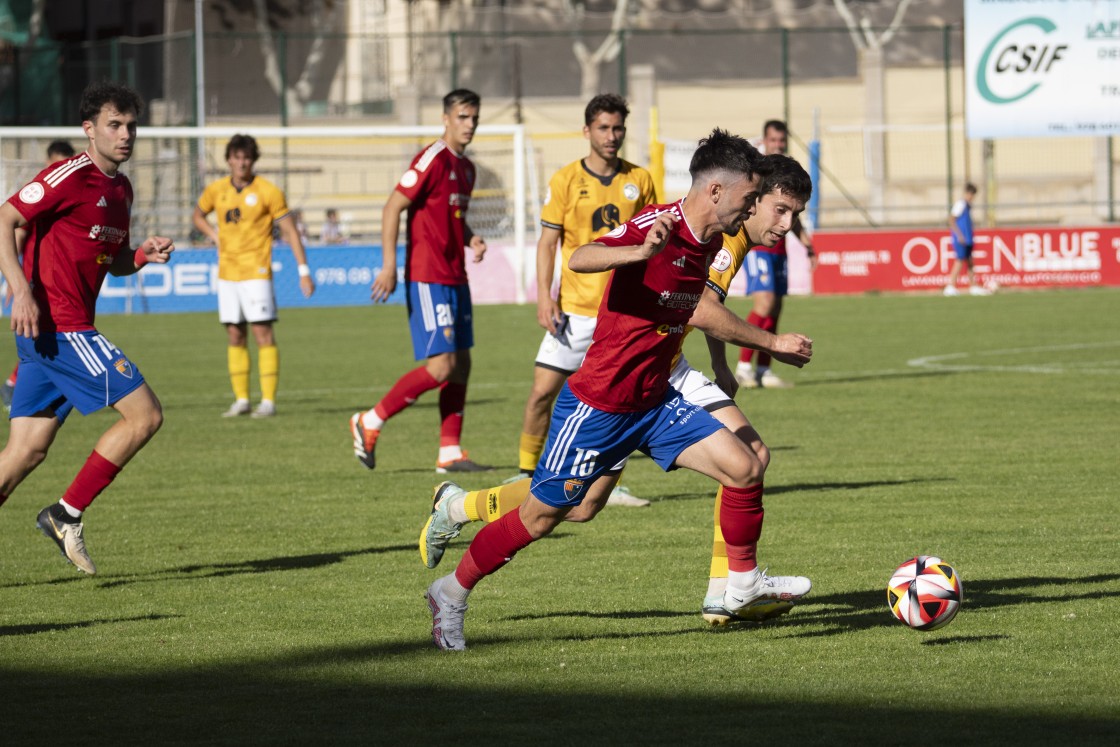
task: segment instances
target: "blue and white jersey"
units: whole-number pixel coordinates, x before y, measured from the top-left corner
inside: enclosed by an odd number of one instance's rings
[[[953,216],[958,232],[963,239],[962,243],[956,232],[952,232],[952,239],[954,246],[966,245],[972,245],[974,242],[974,233],[973,224],[971,216],[971,206],[967,200],[960,199],[953,206],[951,214]]]

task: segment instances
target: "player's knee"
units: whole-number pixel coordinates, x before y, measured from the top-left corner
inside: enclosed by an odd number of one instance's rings
[[[724,484],[730,487],[741,488],[747,488],[762,482],[765,469],[761,461],[752,453],[749,457],[738,460],[727,472],[728,479]]]

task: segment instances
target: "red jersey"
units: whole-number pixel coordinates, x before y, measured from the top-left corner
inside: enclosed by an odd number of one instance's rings
[[[130,214],[134,193],[128,178],[121,172],[110,178],[94,164],[86,152],[49,166],[8,200],[30,224],[23,265],[24,271],[40,310],[40,330],[49,333],[93,330],[96,300],[110,264],[121,251],[129,247]]]
[[[475,180],[475,167],[469,159],[452,151],[443,140],[438,140],[414,158],[409,168],[400,179],[395,189],[411,200],[408,215],[406,262],[406,280],[459,286],[468,282],[464,258],[466,215]]]
[[[664,249],[649,260],[620,267],[613,271],[600,306],[592,343],[580,368],[567,379],[572,392],[582,401],[602,411],[618,413],[643,411],[656,406],[667,391],[672,363],[680,348],[689,321],[705,287],[712,255],[722,248],[723,234],[717,234],[706,243],[702,243],[683,219],[681,202],[670,205],[651,205],[626,223],[595,241],[608,246],[629,246],[642,244],[658,213],[669,211],[679,218]]]

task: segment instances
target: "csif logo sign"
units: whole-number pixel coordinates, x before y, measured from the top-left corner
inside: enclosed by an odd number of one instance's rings
[[[1060,62],[1068,48],[1067,44],[1048,44],[1045,37],[1057,29],[1056,24],[1046,17],[1028,17],[1009,25],[996,35],[985,49],[978,65],[976,82],[978,91],[983,98],[994,104],[1009,104],[1025,98],[1039,88],[1042,83],[1041,78],[1051,71],[1054,65]]]

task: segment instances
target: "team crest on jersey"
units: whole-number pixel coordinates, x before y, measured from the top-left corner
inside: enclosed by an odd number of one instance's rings
[[[452,343],[454,340],[454,329],[450,327],[444,327],[443,332],[445,339],[448,343]]]
[[[131,379],[133,375],[133,369],[131,363],[125,358],[120,358],[113,363],[114,368],[122,375],[127,378]]]
[[[257,205],[259,200],[258,196],[254,193],[249,193],[245,198],[245,202],[249,207]]]
[[[399,181],[400,186],[406,188],[410,188],[414,186],[418,183],[418,175],[416,171],[412,169],[408,169],[402,176]]]
[[[605,235],[605,236],[613,238],[621,237],[625,233],[626,229],[625,223],[615,228]]]
[[[45,196],[45,191],[42,185],[37,182],[31,182],[22,188],[19,193],[19,197],[22,202],[26,204],[33,204],[38,202]]]
[[[584,480],[574,479],[565,479],[564,488],[564,494],[566,499],[570,501],[575,501],[580,499],[586,487]]]
[[[632,201],[637,199],[639,195],[639,190],[637,186],[631,183],[627,183],[623,188],[623,194],[626,199]]]
[[[730,268],[733,260],[730,252],[725,248],[721,248],[712,260],[711,267],[718,272],[724,272]]]
[[[613,204],[609,203],[602,206],[595,211],[592,216],[592,230],[595,232],[605,229],[614,229],[620,224],[621,220],[619,208]]]

